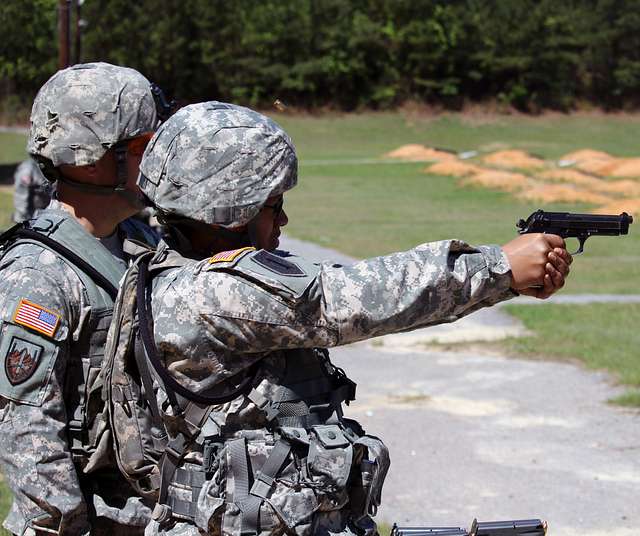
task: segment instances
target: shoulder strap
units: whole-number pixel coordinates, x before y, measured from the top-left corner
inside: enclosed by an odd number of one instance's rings
[[[220,396],[209,396],[195,393],[186,388],[171,376],[161,361],[151,332],[152,318],[149,300],[150,296],[148,291],[150,287],[151,280],[148,269],[149,257],[140,259],[137,283],[137,293],[136,297],[139,320],[139,328],[145,352],[156,372],[166,387],[188,400],[201,404],[214,405],[224,404],[247,392],[253,380],[253,374],[248,374],[238,387],[227,394]]]
[[[36,231],[53,239],[81,258],[88,258],[92,266],[111,282],[114,287],[118,288],[120,280],[124,272],[122,265],[115,259],[113,255],[72,216],[63,210],[53,209],[47,209],[39,214],[35,219],[30,221],[27,228]]]
[[[15,236],[19,238],[24,238],[39,241],[68,260],[90,276],[90,278],[108,294],[114,302],[118,292],[117,288],[111,281],[78,255],[59,242],[37,231],[24,228],[16,231]]]
[[[10,240],[13,242],[7,248],[11,248],[21,240],[36,242],[57,253],[84,273],[114,301],[117,294],[118,284],[123,271],[121,267],[112,256],[93,236],[89,235],[71,215],[59,210],[48,209],[42,212],[35,218],[23,224],[15,225],[0,235],[0,248]],[[83,257],[90,257],[89,263]]]
[[[18,223],[9,228],[0,234],[0,248],[13,237],[19,228],[23,227],[23,223]]]

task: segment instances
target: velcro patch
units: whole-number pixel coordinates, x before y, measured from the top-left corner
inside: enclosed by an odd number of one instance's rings
[[[13,337],[10,343],[9,348],[4,358],[5,373],[10,383],[15,386],[24,382],[30,378],[38,367],[43,350],[43,347],[25,340],[18,337]]]
[[[54,312],[30,301],[22,298],[18,305],[13,317],[14,322],[41,333],[50,337],[54,336],[60,322],[60,316]]]
[[[307,275],[297,264],[289,261],[277,255],[271,253],[265,250],[262,250],[258,253],[251,257],[251,261],[274,273],[285,276],[294,277],[303,277]]]
[[[243,253],[250,251],[255,251],[255,247],[246,247],[238,249],[229,251],[220,252],[216,254],[209,259],[209,264],[212,264],[222,262],[230,262],[234,260]]]

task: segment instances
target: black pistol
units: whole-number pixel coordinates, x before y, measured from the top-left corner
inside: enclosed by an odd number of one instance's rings
[[[469,530],[459,527],[400,527],[394,524],[390,536],[545,536],[547,531],[547,526],[546,522],[539,519],[518,520],[487,522],[477,522],[475,518]]]
[[[557,212],[546,212],[538,209],[525,220],[521,219],[516,225],[520,234],[533,233],[540,233],[555,234],[565,238],[577,238],[579,242],[579,248],[574,254],[581,254],[584,250],[584,244],[589,237],[594,235],[611,236],[628,235],[629,226],[633,221],[633,217],[625,212],[619,215],[580,214]]]

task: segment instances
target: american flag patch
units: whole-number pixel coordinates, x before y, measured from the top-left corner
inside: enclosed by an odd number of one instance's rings
[[[53,338],[59,324],[60,319],[59,315],[41,306],[22,298],[17,308],[12,320],[16,323],[32,329]]]
[[[210,258],[209,261],[210,264],[221,262],[230,262],[236,259],[240,255],[245,252],[250,251],[255,251],[255,247],[246,247],[238,249],[229,251],[220,252]]]

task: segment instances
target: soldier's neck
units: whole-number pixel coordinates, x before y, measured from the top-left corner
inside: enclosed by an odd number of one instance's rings
[[[58,200],[62,207],[68,212],[91,234],[97,238],[101,238],[109,236],[114,232],[118,224],[135,212],[129,210],[123,210],[122,207],[117,207],[118,203],[111,200],[111,196],[98,199],[95,199],[96,196],[85,196],[93,199],[84,199],[82,203],[78,198],[72,200],[63,198]]]

